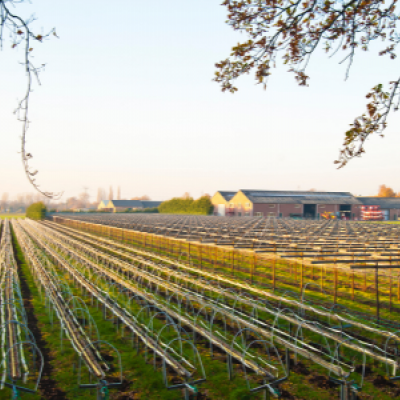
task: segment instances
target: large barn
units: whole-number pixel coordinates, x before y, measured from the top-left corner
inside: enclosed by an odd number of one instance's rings
[[[128,210],[137,210],[151,208],[155,208],[159,206],[162,202],[161,201],[139,200],[104,200],[99,203],[98,209],[99,211],[114,212],[122,212]]]
[[[214,206],[214,215],[225,216],[271,216],[283,218],[287,217],[298,218],[302,218],[319,219],[322,213],[327,212],[331,212],[338,217],[349,219],[359,219],[361,214],[361,209],[362,203],[349,192],[323,192],[301,191],[281,191],[259,190],[240,190],[236,192],[230,191],[219,191],[212,198],[212,202]]]

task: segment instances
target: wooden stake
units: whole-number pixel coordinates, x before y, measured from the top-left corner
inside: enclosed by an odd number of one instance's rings
[[[304,252],[302,252],[301,255],[301,268],[300,285],[300,290],[304,289],[303,288],[303,272],[304,264],[303,266],[304,262]]]
[[[334,272],[334,304],[337,304],[337,297],[338,281],[338,274],[337,267],[335,267]]]
[[[390,269],[389,272],[390,275],[389,276],[390,280],[389,285],[389,313],[391,313],[392,309],[392,269]]]
[[[236,251],[232,250],[232,276],[234,276],[234,270],[235,256],[235,252]]]
[[[378,267],[376,267],[375,270],[375,278],[376,296],[376,310],[377,322],[379,323],[380,316],[380,312],[379,293],[379,282],[378,271]]]
[[[275,292],[275,277],[276,279],[275,272],[276,263],[276,259],[274,256],[273,263],[273,274],[272,278],[273,288],[273,292]]]

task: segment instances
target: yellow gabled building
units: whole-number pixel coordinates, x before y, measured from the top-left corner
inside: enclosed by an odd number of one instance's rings
[[[233,215],[240,216],[253,216],[253,203],[251,199],[242,190],[238,190],[235,194],[230,200],[229,204],[227,208],[227,212],[226,215],[235,216]]]
[[[111,211],[109,208],[108,210],[108,206],[110,202],[109,200],[102,200],[99,204],[97,208],[100,211]]]
[[[219,191],[215,193],[215,194],[211,199],[211,201],[214,207],[214,215],[223,216],[227,215],[227,211],[229,204],[230,200],[234,197],[237,192],[231,191]]]

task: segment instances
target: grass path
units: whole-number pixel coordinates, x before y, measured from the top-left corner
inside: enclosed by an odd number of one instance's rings
[[[19,213],[20,214],[16,213],[0,213],[0,219],[3,219],[22,218],[24,219],[25,218],[25,214]]]

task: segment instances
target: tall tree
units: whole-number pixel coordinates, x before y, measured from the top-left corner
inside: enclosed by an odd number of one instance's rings
[[[100,203],[103,199],[102,193],[102,189],[100,188],[98,188],[97,195],[97,203]]]
[[[6,192],[5,191],[2,195],[1,200],[1,209],[4,210],[6,209],[9,201],[9,194]]]
[[[4,205],[8,205],[7,204],[9,200],[9,193],[5,192],[2,195],[2,202]]]
[[[66,205],[67,209],[75,208],[80,207],[80,204],[77,198],[75,197],[71,197],[66,200]]]
[[[215,80],[221,84],[223,91],[234,92],[238,90],[233,83],[238,77],[253,71],[257,82],[266,87],[267,80],[280,54],[284,64],[288,64],[290,72],[294,73],[295,79],[299,85],[308,86],[309,77],[306,73],[306,67],[316,49],[321,48],[328,53],[343,52],[341,62],[347,62],[346,78],[347,78],[357,50],[368,51],[372,41],[378,40],[381,44],[379,55],[395,59],[396,55],[395,51],[400,39],[397,29],[398,15],[394,12],[398,1],[370,0],[325,0],[321,1],[311,0],[224,0],[222,4],[228,8],[228,24],[235,30],[245,32],[250,39],[233,47],[230,57],[216,64]],[[364,153],[364,143],[371,134],[381,134],[386,127],[386,120],[390,111],[398,108],[400,101],[400,78],[393,80],[386,89],[381,83],[377,83],[366,96],[368,101],[365,113],[355,119],[350,128],[345,134],[343,146],[335,163],[340,167],[345,166],[349,160]]]
[[[87,191],[83,191],[85,192],[81,192],[79,196],[80,206],[81,207],[87,207],[89,202],[90,196]]]
[[[109,191],[109,198],[107,199],[112,200],[113,200],[114,195],[113,197],[113,191],[112,186],[110,186]]]
[[[378,197],[396,197],[396,194],[392,188],[388,187],[385,185],[380,185],[378,195]]]
[[[33,194],[31,193],[27,193],[25,197],[25,204],[28,206],[33,203]]]
[[[142,196],[136,196],[131,198],[131,200],[144,200],[146,201],[151,200],[149,196],[148,195],[144,195]]]
[[[24,205],[24,195],[22,194],[17,194],[16,199],[17,205],[20,207]]]

